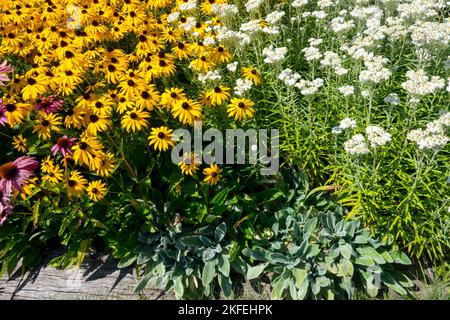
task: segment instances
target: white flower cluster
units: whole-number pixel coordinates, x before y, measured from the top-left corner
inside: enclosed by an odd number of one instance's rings
[[[332,133],[335,134],[339,134],[343,132],[345,130],[351,128],[355,128],[357,124],[356,120],[352,119],[347,117],[347,118],[342,119],[339,125],[332,128]]]
[[[263,0],[249,0],[245,5],[246,11],[248,12],[252,12],[258,10],[259,8],[263,2]]]
[[[338,90],[341,94],[345,96],[349,96],[353,94],[354,94],[355,91],[354,86],[350,85],[345,85],[340,87],[339,86]]]
[[[236,72],[238,66],[238,62],[236,61],[233,62],[226,65],[228,66],[226,66],[229,71],[234,73],[235,72]]]
[[[366,69],[361,71],[359,75],[359,80],[364,83],[375,83],[375,84],[379,83],[383,80],[389,79],[392,74],[390,70],[384,67],[384,64],[388,63],[387,59],[379,56],[372,56],[364,59],[364,64]]]
[[[274,11],[270,13],[265,17],[265,21],[271,25],[277,25],[286,13],[283,11]]]
[[[401,18],[413,18],[428,17],[432,17],[437,16],[440,10],[446,6],[446,0],[411,0],[409,1],[402,2],[397,6],[397,10],[399,13]]]
[[[178,21],[178,20],[180,17],[180,12],[175,11],[175,12],[170,13],[167,17],[167,19],[168,23],[172,23]]]
[[[407,135],[407,139],[413,142],[415,142],[420,150],[428,149],[430,150],[435,149],[439,149],[445,146],[450,140],[450,139],[445,133],[446,128],[450,128],[450,112],[445,112],[436,120],[426,124],[426,129],[419,129],[411,130]]]
[[[215,71],[209,71],[205,74],[199,74],[198,76],[198,80],[202,83],[204,84],[209,81],[214,81],[219,80],[223,77],[219,74],[221,73],[217,70],[213,70]]]
[[[294,0],[291,5],[291,6],[295,8],[299,8],[305,6],[310,1],[306,0]]]
[[[394,93],[390,93],[389,95],[384,98],[384,102],[385,102],[394,106],[399,105],[400,101],[398,94]]]
[[[443,79],[438,76],[434,76],[429,78],[426,73],[423,69],[420,69],[416,71],[410,69],[406,74],[407,81],[403,82],[401,85],[409,94],[417,96],[423,96],[428,94],[435,93],[436,91],[445,87],[445,83],[444,79]]]
[[[223,18],[236,15],[239,13],[237,6],[229,4],[224,3],[221,3],[217,4],[212,4],[211,7],[211,12],[218,15],[222,18]]]
[[[343,33],[350,30],[354,28],[355,26],[354,20],[351,20],[345,21],[345,17],[339,16],[337,17],[332,19],[330,23],[330,27],[333,32],[338,33]]]
[[[300,74],[291,70],[290,68],[289,68],[282,70],[278,77],[278,79],[284,82],[286,86],[291,87],[295,86],[295,85],[301,78]]]
[[[348,154],[355,155],[362,155],[370,153],[365,138],[362,134],[355,134],[355,135],[345,142],[344,143],[344,149]]]
[[[365,131],[367,135],[367,137],[372,147],[383,146],[385,145],[392,140],[392,139],[391,135],[382,128],[378,126],[368,126]]]
[[[295,85],[296,88],[300,89],[301,94],[306,95],[304,96],[312,95],[318,92],[319,90],[323,85],[323,81],[320,77],[315,79],[311,81],[302,79],[300,79]]]
[[[241,47],[247,45],[251,43],[251,39],[250,36],[242,32],[236,31],[231,30],[225,27],[224,27],[217,29],[217,40],[222,43],[226,44],[230,46],[237,46]]]
[[[234,94],[236,94],[238,96],[244,96],[246,92],[247,92],[252,88],[253,84],[251,80],[239,78],[239,79],[236,80],[236,85],[234,88]]]
[[[179,9],[181,12],[185,12],[192,11],[196,10],[197,6],[197,1],[195,0],[190,0],[187,2],[183,3],[179,5]]]
[[[264,62],[269,64],[273,64],[277,63],[281,61],[285,58],[286,55],[288,50],[287,47],[281,47],[275,48],[272,44],[271,46],[264,48],[262,53],[265,57]]]
[[[335,73],[336,75],[340,76],[345,74],[349,71],[347,69],[342,67],[341,63],[342,63],[341,59],[338,54],[332,51],[327,51],[325,52],[324,52],[322,60],[320,62],[321,65],[327,67],[331,67]]]
[[[450,22],[448,21],[445,23],[434,22],[424,21],[417,21],[414,25],[410,27],[412,43],[419,46],[424,45],[429,45],[435,43],[440,43],[444,45],[448,44],[450,37]]]
[[[304,54],[307,61],[312,61],[319,60],[322,58],[322,54],[318,48],[313,46],[309,46],[311,47],[307,47],[301,50]]]

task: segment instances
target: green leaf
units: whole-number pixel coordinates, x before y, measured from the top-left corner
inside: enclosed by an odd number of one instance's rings
[[[177,299],[182,299],[184,292],[183,278],[181,277],[177,277],[179,278],[174,279],[174,289],[176,296]]]
[[[300,288],[299,288],[297,296],[298,299],[301,300],[305,299],[306,295],[307,297],[309,286],[309,281],[304,281]]]
[[[304,230],[304,234],[312,234],[313,232],[316,228],[318,221],[317,217],[314,217],[306,222],[305,225]]]
[[[222,222],[215,230],[215,235],[214,233],[215,239],[215,240],[219,242],[220,241],[225,237],[227,230],[227,226],[225,222]]]
[[[198,248],[203,246],[203,244],[199,236],[186,236],[180,241],[181,243],[182,244],[187,247],[196,247]]]
[[[138,293],[145,289],[148,283],[152,278],[152,274],[146,274],[139,282],[135,288],[134,291],[134,293]]]
[[[373,259],[369,257],[365,256],[362,256],[355,259],[355,264],[367,266],[371,266],[375,265],[375,263]]]
[[[268,265],[268,263],[264,263],[253,267],[248,267],[247,270],[247,280],[252,280],[258,278]]]
[[[353,249],[351,245],[349,244],[343,244],[345,245],[340,245],[339,248],[341,255],[346,259],[350,259],[353,252]]]
[[[223,293],[226,298],[230,298],[232,294],[232,284],[230,278],[221,274],[219,274],[219,284],[223,292]]]
[[[128,252],[119,262],[118,264],[118,268],[121,269],[129,267],[131,265],[137,260],[137,256],[131,252]]]
[[[211,248],[207,248],[203,253],[203,261],[207,261],[213,259],[215,257],[216,253],[216,251],[215,250]]]
[[[292,271],[294,277],[296,281],[295,286],[296,284],[297,289],[300,289],[303,284],[303,283],[307,277],[308,272],[304,269],[294,268]]]
[[[216,274],[215,269],[215,265],[214,261],[209,261],[205,263],[202,273],[202,282],[203,286],[207,286],[211,283],[214,278],[214,277]]]
[[[141,250],[139,253],[137,261],[137,264],[140,265],[144,264],[150,260],[154,254],[154,248],[153,246],[145,245]]]
[[[223,255],[219,255],[218,258],[218,271],[222,273],[224,276],[228,277],[230,272],[230,265],[228,256]]]
[[[390,255],[394,260],[397,263],[405,265],[409,265],[413,263],[411,261],[410,259],[405,253],[401,252],[390,252]]]
[[[228,196],[230,190],[227,188],[225,188],[218,192],[213,198],[210,203],[215,206],[224,204]]]
[[[368,257],[374,260],[376,263],[383,264],[386,262],[384,259],[374,248],[370,247],[361,247],[356,250],[364,257]]]

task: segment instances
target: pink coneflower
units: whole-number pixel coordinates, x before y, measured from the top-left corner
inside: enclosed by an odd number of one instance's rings
[[[6,115],[6,110],[7,112],[6,106],[4,104],[2,99],[0,99],[0,124],[1,126],[5,126],[8,122]]]
[[[51,95],[51,96],[42,98],[37,101],[36,109],[38,110],[42,110],[47,114],[61,110],[61,109],[63,105],[63,101],[61,100],[55,100],[56,96],[55,95]]]
[[[9,162],[0,166],[0,188],[4,191],[2,192],[11,193],[13,186],[18,192],[27,181],[30,177],[34,176],[33,170],[38,166],[38,161],[34,157],[30,157],[24,156],[25,157],[20,157],[13,162]]]
[[[12,208],[13,208],[10,202],[10,194],[4,192],[2,188],[0,186],[0,226],[4,224],[4,223],[8,218],[12,212]]]
[[[76,144],[77,139],[75,138],[69,138],[65,135],[63,136],[57,140],[57,143],[53,146],[51,150],[54,157],[59,151],[63,156],[65,159],[67,155],[72,155],[72,150],[71,152],[72,147]]]
[[[4,86],[5,85],[4,82],[9,82],[10,80],[7,74],[10,73],[11,73],[15,70],[14,69],[11,65],[9,65],[7,60],[3,60],[5,61],[1,64],[0,65],[0,86]]]

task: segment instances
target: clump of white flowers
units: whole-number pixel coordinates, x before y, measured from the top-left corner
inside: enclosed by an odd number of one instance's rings
[[[368,126],[365,131],[367,135],[367,137],[372,147],[384,146],[385,145],[392,140],[392,139],[391,135],[382,128],[378,126]]]
[[[305,6],[310,1],[306,0],[294,0],[291,5],[295,8],[299,8]]]
[[[370,151],[365,140],[365,137],[361,134],[355,134],[355,135],[345,142],[344,143],[344,149],[348,154],[355,155],[362,155],[370,153]]]
[[[411,130],[407,135],[407,139],[417,144],[418,148],[422,150],[427,149],[431,150],[443,148],[450,140],[450,139],[445,133],[446,128],[450,128],[450,112],[444,112],[437,120],[427,123],[425,129],[419,129]]]
[[[345,96],[349,96],[353,94],[354,94],[355,91],[354,86],[350,85],[345,85],[340,87],[339,86],[338,90],[341,94]]]
[[[196,10],[197,6],[197,1],[195,0],[190,0],[187,2],[183,3],[179,5],[179,8],[180,12],[187,12]]]
[[[250,0],[245,4],[245,8],[247,12],[252,12],[258,10],[263,2],[262,0]]]
[[[394,93],[390,93],[389,95],[384,98],[384,102],[385,102],[394,106],[399,105],[400,101],[398,94]]]
[[[223,77],[219,74],[221,73],[217,70],[213,70],[215,71],[209,71],[205,74],[200,74],[198,75],[198,79],[201,83],[205,84],[207,82],[212,81],[216,81],[221,79]]]
[[[410,69],[406,74],[407,81],[403,82],[401,85],[409,94],[417,96],[422,96],[433,93],[445,87],[445,80],[438,76],[432,76],[431,79],[429,77],[423,69],[420,69],[416,71]]]
[[[238,8],[234,5],[223,3],[220,3],[216,4],[212,4],[211,7],[211,12],[218,15],[222,18],[223,18],[236,15],[239,13]]]
[[[282,70],[278,77],[278,79],[284,82],[286,86],[291,87],[295,86],[295,85],[301,78],[301,77],[299,73],[295,72],[289,68]]]
[[[339,134],[343,132],[345,130],[351,128],[355,128],[357,124],[356,120],[347,117],[343,119],[342,119],[339,125],[332,128],[332,133],[335,134]]]
[[[302,79],[300,79],[295,85],[296,88],[300,89],[301,94],[306,95],[304,96],[312,95],[318,92],[319,90],[323,85],[323,81],[320,77],[315,79],[311,81]]]
[[[236,80],[236,85],[234,88],[234,94],[236,94],[238,96],[243,96],[252,88],[253,84],[254,83],[250,80],[240,78]]]
[[[235,72],[236,72],[238,66],[238,62],[236,61],[233,62],[226,65],[228,66],[226,66],[229,71],[234,73]]]
[[[275,48],[272,44],[271,46],[264,48],[262,53],[265,57],[264,62],[269,64],[273,64],[277,63],[281,61],[285,58],[286,55],[288,50],[287,47],[281,47]]]

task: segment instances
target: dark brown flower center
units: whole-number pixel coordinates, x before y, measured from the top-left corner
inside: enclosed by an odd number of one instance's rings
[[[0,178],[4,178],[9,180],[13,179],[18,175],[19,171],[17,167],[11,162],[10,162],[0,166]]]
[[[187,102],[183,102],[182,104],[182,108],[186,110],[190,108],[190,106]]]
[[[32,78],[28,78],[27,81],[27,82],[29,85],[33,85],[36,84],[36,80]]]
[[[214,178],[217,177],[217,173],[215,172],[214,172],[210,175]]]
[[[220,87],[215,87],[214,90],[215,93],[220,93],[222,91]]]
[[[166,135],[162,132],[159,132],[158,134],[158,138],[163,139],[165,136]]]
[[[72,188],[76,186],[76,181],[75,181],[71,179],[69,180],[68,181],[68,186]]]
[[[239,108],[244,108],[245,106],[246,105],[242,102],[239,102],[238,105]]]
[[[7,104],[6,106],[6,110],[9,112],[13,112],[16,111],[17,108],[15,104]]]
[[[96,123],[99,119],[99,117],[97,115],[93,114],[89,116],[90,122],[92,123]]]
[[[80,142],[79,147],[81,150],[86,150],[88,146],[89,145],[85,142]]]
[[[130,118],[134,120],[137,118],[137,114],[135,112],[131,112],[133,113],[130,113]]]
[[[48,127],[50,124],[51,123],[47,120],[43,120],[41,124],[42,124],[43,127]]]

